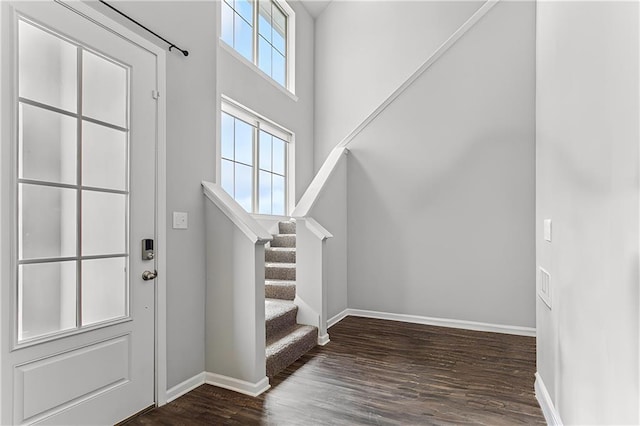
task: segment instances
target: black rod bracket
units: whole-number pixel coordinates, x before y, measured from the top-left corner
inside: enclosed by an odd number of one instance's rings
[[[178,46],[159,35],[142,24],[114,7],[105,1],[103,0],[98,0],[103,4],[127,19],[168,44],[169,46],[168,50],[170,51],[174,48],[182,53],[185,57],[189,55],[189,52],[178,47]]]

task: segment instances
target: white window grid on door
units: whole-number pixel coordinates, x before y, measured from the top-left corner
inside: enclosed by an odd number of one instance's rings
[[[252,127],[252,165],[223,156],[220,148],[218,165],[221,169],[224,161],[243,166],[251,167],[252,183],[251,206],[243,206],[249,213],[284,216],[288,215],[291,209],[291,198],[294,191],[293,185],[295,168],[293,160],[294,156],[294,134],[283,127],[252,111],[227,97],[223,95],[221,106],[222,116],[227,115]],[[284,179],[284,207],[282,212],[267,212],[260,205],[260,172],[269,174],[272,179],[274,175]],[[260,157],[259,157],[261,133],[265,134],[284,142],[284,167],[281,173],[272,169],[260,168]],[[234,193],[229,192],[232,197],[236,198],[235,189],[235,172],[233,184]],[[273,185],[271,185],[271,203],[273,208]],[[218,171],[218,182],[222,182],[221,172]],[[236,142],[234,134],[234,148]],[[220,140],[220,146],[224,142]]]
[[[39,24],[25,16],[17,16],[17,25],[29,25],[76,48],[76,100],[75,111],[62,108],[17,94],[15,106],[18,119],[16,135],[19,135],[14,145],[15,159],[13,176],[15,180],[13,200],[15,204],[13,245],[15,254],[13,258],[14,292],[13,312],[14,330],[13,347],[22,347],[98,328],[128,320],[130,316],[129,283],[128,275],[129,267],[129,233],[130,199],[129,185],[130,177],[129,139],[130,113],[130,67]],[[61,264],[65,262],[75,262],[75,323],[73,327],[47,332],[30,337],[23,337],[21,333],[22,319],[20,303],[21,295],[20,283],[21,269],[26,265]],[[75,255],[67,255],[24,258],[22,251],[23,239],[22,218],[22,193],[25,188],[49,188],[75,191]],[[57,182],[52,180],[25,177],[23,173],[22,120],[25,107],[34,108],[75,120],[75,147],[76,153],[75,182]],[[122,259],[124,264],[124,314],[86,324],[83,320],[83,262],[104,259]],[[87,55],[91,55],[123,69],[125,73],[125,108],[123,125],[88,116],[84,113],[84,106],[83,65]],[[123,187],[117,189],[98,186],[88,186],[83,183],[83,133],[87,124],[120,132],[124,135],[125,152],[124,167],[125,173]],[[89,194],[118,195],[124,197],[124,236],[124,251],[115,253],[95,254],[83,254],[83,198]],[[20,59],[16,63],[16,93],[20,85]],[[19,53],[20,37],[16,38],[15,50]]]

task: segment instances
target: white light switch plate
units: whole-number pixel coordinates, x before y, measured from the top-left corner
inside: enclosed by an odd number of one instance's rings
[[[548,219],[544,220],[544,239],[549,242],[551,242],[552,239],[551,234],[551,219]]]
[[[188,213],[186,212],[173,212],[173,229],[188,229]]]

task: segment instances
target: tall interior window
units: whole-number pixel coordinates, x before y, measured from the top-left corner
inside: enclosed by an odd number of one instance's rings
[[[235,49],[238,53],[251,62],[272,79],[285,88],[292,89],[291,67],[293,47],[292,31],[294,19],[294,11],[282,0],[225,0],[221,3],[222,13],[222,28],[221,37],[224,42]]]
[[[82,328],[128,316],[128,275],[129,249],[127,240],[129,192],[129,67],[93,52],[31,22],[20,20],[18,26],[18,68],[17,215],[17,310],[17,340],[21,342]]]
[[[289,166],[290,150],[292,135],[281,127],[234,105],[223,103],[221,122],[221,186],[228,193],[247,211],[251,213],[273,215],[287,215]]]

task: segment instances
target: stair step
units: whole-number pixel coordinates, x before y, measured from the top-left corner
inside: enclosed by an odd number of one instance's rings
[[[317,345],[318,328],[306,325],[296,325],[289,333],[267,340],[266,355],[266,370],[267,376],[272,377],[286,368],[311,349]]]
[[[273,262],[296,263],[296,247],[266,247],[265,250],[265,262]]]
[[[270,247],[296,247],[296,234],[277,234],[273,235],[273,239],[270,243]]]
[[[265,299],[265,315],[266,339],[268,340],[284,334],[289,330],[296,326],[296,321],[298,309],[298,306],[289,301],[274,299]]]
[[[277,262],[275,263],[265,263],[265,279],[270,280],[296,280],[296,263],[285,263]]]
[[[296,286],[295,281],[269,280],[265,280],[265,297],[269,299],[294,300],[296,293]]]
[[[296,234],[296,222],[288,221],[286,222],[279,222],[278,227],[279,225],[279,233],[282,234]]]

